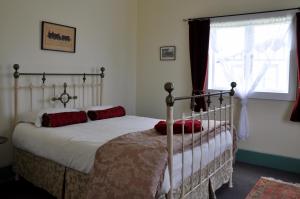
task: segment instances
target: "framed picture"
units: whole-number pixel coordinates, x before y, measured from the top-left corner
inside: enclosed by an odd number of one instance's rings
[[[176,58],[176,47],[174,46],[163,46],[161,47],[160,48],[160,60],[164,61],[171,60],[175,60]]]
[[[42,34],[41,49],[46,50],[59,51],[66,52],[75,53],[76,39],[76,28],[68,26],[42,21]]]

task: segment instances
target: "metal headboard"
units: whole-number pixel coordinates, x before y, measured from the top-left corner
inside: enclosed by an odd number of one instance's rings
[[[96,88],[96,101],[95,99],[97,105],[102,105],[103,99],[103,83],[105,67],[100,68],[101,73],[40,73],[23,73],[19,72],[20,67],[18,63],[13,65],[14,73],[13,72],[14,80],[14,124],[16,124],[18,118],[19,108],[19,89],[29,89],[30,106],[31,112],[33,108],[33,89],[41,89],[42,93],[42,108],[44,108],[46,100],[45,95],[45,89],[51,89],[53,92],[53,97],[50,98],[51,101],[60,101],[64,107],[73,99],[73,105],[75,108],[75,100],[78,98],[76,94],[76,88],[80,88],[82,91],[82,107],[86,106],[85,97],[86,87],[91,87],[93,92]],[[82,76],[82,83],[78,84],[74,83],[74,84],[69,85],[65,82],[59,85],[55,84],[48,85],[46,84],[47,78],[51,76],[70,76],[68,77],[77,76]],[[22,76],[41,76],[41,85],[33,85],[31,82],[28,86],[19,85],[19,78]],[[87,77],[92,77],[96,78],[96,82],[86,83]],[[57,88],[63,88],[63,92],[57,95]],[[73,88],[71,95],[67,91],[67,87]]]

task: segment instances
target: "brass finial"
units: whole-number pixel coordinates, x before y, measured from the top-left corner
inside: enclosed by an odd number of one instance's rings
[[[100,68],[101,72],[100,77],[103,78],[104,78],[104,74],[105,68],[103,67]]]
[[[44,85],[46,80],[45,73],[46,72],[44,72],[42,77],[42,81]]]
[[[237,85],[236,82],[231,82],[231,87],[230,94],[232,97],[235,93],[234,89]]]
[[[14,77],[15,79],[19,78],[20,75],[18,71],[20,67],[19,64],[14,64],[13,67],[15,71],[14,73]]]
[[[169,106],[173,106],[175,101],[174,95],[173,97],[172,94],[173,89],[174,91],[174,87],[173,83],[169,82],[168,82],[164,85],[164,89],[168,92],[168,96],[166,98],[166,104]]]
[[[85,83],[86,79],[86,74],[84,72],[83,77],[83,83]]]

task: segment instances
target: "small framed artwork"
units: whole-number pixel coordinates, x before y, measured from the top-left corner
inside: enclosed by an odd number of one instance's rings
[[[76,41],[76,28],[68,26],[42,21],[42,34],[41,49],[44,50],[60,51],[65,52],[75,53]]]
[[[163,61],[175,60],[176,58],[176,47],[174,46],[164,46],[160,47],[160,60]]]

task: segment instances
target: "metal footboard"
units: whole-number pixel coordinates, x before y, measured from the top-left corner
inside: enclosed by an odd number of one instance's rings
[[[232,81],[230,90],[191,96],[175,97],[171,94],[175,87],[169,82],[165,84],[165,90],[169,93],[166,98],[167,110],[167,136],[168,158],[168,165],[170,181],[170,190],[168,194],[168,199],[173,199],[173,192],[176,187],[174,187],[173,173],[174,133],[173,125],[174,123],[174,118],[173,111],[175,101],[192,100],[192,110],[191,114],[187,115],[183,113],[182,116],[182,128],[181,139],[182,144],[181,148],[182,158],[181,191],[180,198],[184,198],[188,196],[205,182],[208,180],[217,172],[230,162],[231,166],[231,175],[229,181],[229,187],[233,186],[232,179],[233,145],[233,102],[234,88],[236,87],[236,83]],[[198,170],[198,178],[197,182],[194,182],[194,177],[190,177],[190,189],[186,191],[184,186],[185,174],[184,175],[185,168],[185,161],[184,156],[186,149],[185,150],[184,140],[186,136],[184,125],[186,120],[192,120],[192,131],[190,136],[192,140],[191,147],[192,158],[191,169],[191,175],[196,174],[196,169],[194,168],[195,156],[195,148],[200,146],[200,166]],[[207,107],[206,111],[201,110],[197,113],[193,111],[194,103],[196,98],[202,98],[206,99]],[[208,148],[207,161],[207,165],[209,165],[209,153],[213,146],[213,159],[214,163],[210,166],[205,167],[204,162],[204,158],[205,153],[202,146],[207,143]],[[232,137],[230,148],[226,149],[227,131],[230,131]],[[199,132],[195,132],[194,123],[197,120],[201,120],[200,137]],[[218,105],[211,107],[211,97],[218,97]],[[224,96],[229,94],[229,104],[224,103]],[[230,157],[225,159],[225,151],[230,149]],[[207,169],[205,176],[202,176],[202,168]],[[225,146],[224,151],[222,151],[222,146]],[[220,161],[214,161],[218,157]],[[217,145],[219,145],[219,149],[217,152]],[[212,139],[214,144],[210,144]],[[204,121],[207,121],[205,125]]]

